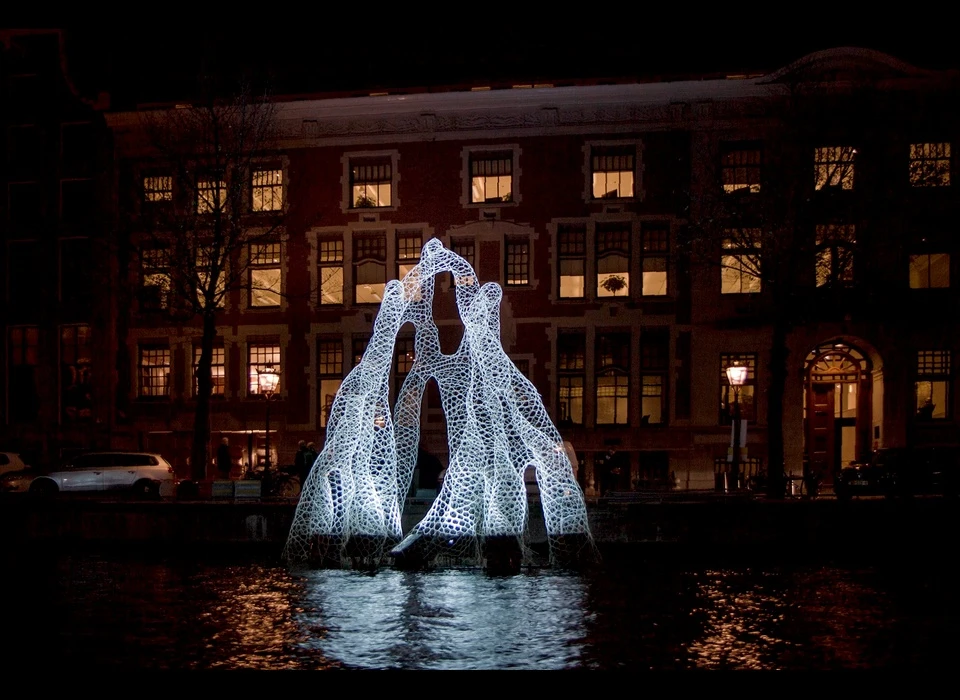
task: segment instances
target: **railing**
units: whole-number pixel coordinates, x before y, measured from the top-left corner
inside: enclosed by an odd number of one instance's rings
[[[732,463],[724,457],[716,458],[714,463],[715,481],[715,491],[719,492],[740,491],[746,490],[750,491],[759,490],[766,478],[766,473],[763,467],[762,458],[746,458],[741,460],[739,464],[739,484],[731,484]]]

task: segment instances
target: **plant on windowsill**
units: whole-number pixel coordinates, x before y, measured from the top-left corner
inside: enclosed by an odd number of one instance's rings
[[[626,280],[623,276],[617,275],[612,275],[604,280],[600,285],[602,288],[616,296],[619,292],[628,286]]]
[[[361,195],[357,197],[353,208],[375,208],[377,205],[374,199],[366,195]]]

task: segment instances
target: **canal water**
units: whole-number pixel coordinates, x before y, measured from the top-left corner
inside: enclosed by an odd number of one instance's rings
[[[556,670],[565,669],[690,670],[831,670],[836,669],[939,670],[952,667],[957,657],[960,608],[950,562],[925,554],[871,562],[805,557],[794,562],[702,561],[669,557],[606,556],[598,568],[582,573],[533,568],[511,576],[491,576],[481,570],[461,569],[409,572],[385,568],[373,573],[344,570],[291,570],[270,557],[148,554],[84,551],[5,556],[0,594],[4,602],[5,667],[16,671],[47,669],[159,670],[266,669]]]

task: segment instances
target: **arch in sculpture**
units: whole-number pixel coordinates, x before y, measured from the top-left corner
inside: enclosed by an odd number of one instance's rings
[[[481,558],[484,544],[496,538],[521,540],[529,517],[523,471],[529,463],[535,466],[552,562],[570,565],[592,557],[593,549],[584,500],[560,435],[549,418],[535,388],[513,364],[499,343],[501,288],[493,282],[480,286],[469,263],[432,238],[423,247],[420,262],[403,279],[388,282],[371,337],[360,363],[346,377],[335,398],[328,423],[326,441],[302,490],[284,552],[288,562],[340,567],[345,560],[377,566],[386,551],[396,560],[427,561],[442,552]],[[442,488],[426,515],[405,537],[401,530],[401,513],[417,459],[423,392],[430,378],[437,382],[447,422],[449,461]],[[457,306],[465,330],[459,347],[449,355],[442,354],[432,311],[436,274],[453,274]],[[389,378],[397,332],[408,321],[415,327],[415,358],[391,412],[389,401]]]

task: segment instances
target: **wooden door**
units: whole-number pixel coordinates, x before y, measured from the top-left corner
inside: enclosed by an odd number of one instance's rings
[[[818,476],[821,482],[831,476],[834,465],[836,442],[836,434],[834,422],[834,385],[830,383],[812,383],[808,397],[810,409],[808,420],[808,446],[809,468],[812,475]]]

